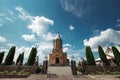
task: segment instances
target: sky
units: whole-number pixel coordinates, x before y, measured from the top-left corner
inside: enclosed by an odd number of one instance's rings
[[[15,61],[19,54],[23,52],[25,53],[24,57],[24,62],[26,62],[28,58],[30,51],[32,47],[37,47],[38,52],[37,55],[39,56],[39,60],[40,64],[44,59],[44,56],[48,55],[48,58],[52,50],[53,45],[52,44],[54,38],[57,32],[59,32],[62,38],[63,42],[63,51],[67,53],[69,60],[72,55],[74,56],[76,61],[79,61],[81,57],[85,58],[85,46],[90,46],[93,52],[95,58],[98,58],[98,53],[97,46],[100,45],[102,46],[104,50],[108,47],[111,46],[116,46],[120,51],[120,45],[119,47],[120,41],[120,0],[33,0],[0,0],[0,52],[5,51],[5,57],[12,46],[16,46],[16,51],[15,55],[14,60]]]

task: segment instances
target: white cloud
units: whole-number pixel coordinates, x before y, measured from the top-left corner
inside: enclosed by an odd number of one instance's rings
[[[86,39],[83,41],[85,46],[89,45],[90,46],[93,48],[97,48],[98,45],[100,45],[104,47],[111,46],[112,45],[116,45],[120,43],[119,39],[120,41],[120,31],[115,30],[110,28],[106,29],[105,31],[101,31],[100,34],[100,35],[89,38],[89,39],[90,40]]]
[[[34,34],[30,35],[28,35],[25,34],[21,36],[27,41],[31,41],[30,42],[37,40],[36,39]]]
[[[16,44],[10,43],[8,43],[7,46],[11,47],[15,45]]]
[[[120,22],[120,19],[115,20],[118,22]]]
[[[0,28],[2,25],[3,24],[0,24]]]
[[[4,16],[4,14],[2,13],[0,13],[0,16]]]
[[[30,24],[28,24],[28,29],[32,30],[32,33],[36,34],[41,37],[47,40],[51,40],[53,38],[54,34],[50,33],[48,30],[50,26],[54,24],[54,21],[50,19],[43,16],[32,16],[28,13],[21,7],[17,6],[19,7],[15,7],[15,9],[19,12],[21,13],[17,15],[23,20],[29,20],[30,22]]]
[[[42,35],[42,38],[45,40],[50,41],[54,39],[55,38],[55,34],[53,34],[49,32],[48,34]]]
[[[1,36],[0,37],[0,42],[6,42],[6,38],[5,38]]]
[[[114,26],[120,27],[120,23],[119,23],[116,25]]]
[[[85,0],[61,0],[61,5],[62,7],[65,11],[70,13],[74,15],[79,18],[80,18],[89,13],[90,13],[93,8],[93,4],[92,6],[93,1]]]
[[[64,49],[63,47],[63,52],[68,52],[69,50],[68,46],[67,48],[66,46]]]
[[[33,16],[30,16],[22,7],[18,6],[14,8],[19,12],[20,12],[19,17],[24,20],[28,19],[33,20]]]
[[[117,21],[117,24],[114,26],[120,27],[120,19],[115,20]]]
[[[5,19],[11,22],[14,22],[13,19],[9,18],[10,17],[5,17]]]
[[[63,47],[72,47],[72,45],[68,43],[67,44],[63,44]]]
[[[71,24],[69,27],[70,30],[74,30],[75,28],[75,26],[74,28]]]
[[[14,15],[14,13],[12,11],[8,10],[8,12],[10,15]]]
[[[36,35],[40,36],[47,33],[48,29],[49,29],[49,25],[53,25],[54,23],[54,21],[43,16],[40,17],[38,16],[33,18],[35,19],[33,20],[32,20],[31,24],[28,25],[28,28],[32,30],[32,32],[38,34]]]

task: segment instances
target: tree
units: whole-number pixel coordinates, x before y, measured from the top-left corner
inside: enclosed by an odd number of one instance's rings
[[[114,46],[113,45],[112,49],[115,59],[115,60],[118,66],[119,64],[120,66],[120,53],[116,47]]]
[[[20,54],[19,55],[16,61],[16,66],[19,62],[20,65],[22,65],[24,57],[24,52]]]
[[[106,57],[106,56],[101,46],[99,45],[98,44],[98,49],[99,55],[100,57],[103,62],[104,63],[109,66],[110,64]]]
[[[86,59],[87,65],[96,65],[93,54],[91,50],[90,46],[86,46]]]
[[[37,48],[36,47],[32,47],[29,57],[27,63],[28,66],[32,66],[34,64],[36,55],[37,53]]]
[[[11,47],[9,51],[7,56],[6,57],[4,64],[7,65],[12,65],[14,57],[15,52],[15,48],[17,47],[14,46],[12,47]]]
[[[2,63],[4,55],[5,52],[0,52],[0,65]]]

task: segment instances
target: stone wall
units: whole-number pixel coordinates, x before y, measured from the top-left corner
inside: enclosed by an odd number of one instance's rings
[[[116,71],[120,71],[120,66],[85,66],[85,70],[84,74],[87,74],[92,73],[98,71],[112,71],[110,72]]]
[[[36,73],[36,69],[37,71],[36,67],[32,66],[10,66],[0,65],[0,71],[10,71],[19,70],[17,71],[22,70],[23,70],[27,72],[30,72],[32,74]]]

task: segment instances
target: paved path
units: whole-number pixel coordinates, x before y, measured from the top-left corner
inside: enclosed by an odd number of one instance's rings
[[[48,72],[46,73],[50,74],[63,75],[72,75],[71,72],[71,68],[69,67],[49,67],[48,70]]]

